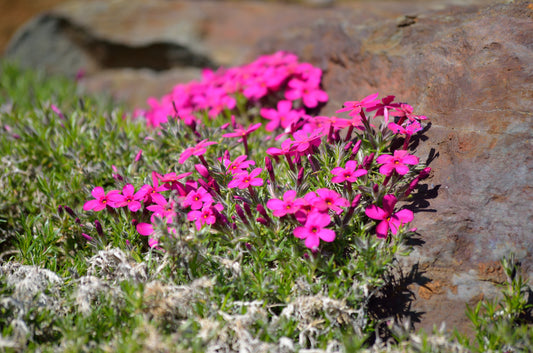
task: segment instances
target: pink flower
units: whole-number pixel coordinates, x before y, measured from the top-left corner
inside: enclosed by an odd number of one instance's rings
[[[205,139],[198,143],[196,146],[187,148],[182,152],[178,161],[182,165],[187,159],[193,155],[198,156],[205,154],[207,152],[206,147],[210,145],[217,144],[217,142],[207,141],[209,140]]]
[[[263,123],[259,123],[251,125],[246,129],[243,129],[239,128],[235,129],[233,133],[228,133],[221,136],[227,138],[238,137],[244,137],[248,135],[252,132],[258,129],[262,124]]]
[[[292,190],[287,190],[283,196],[283,200],[277,199],[270,199],[267,203],[267,207],[273,211],[273,215],[277,217],[281,217],[287,214],[293,214],[299,209],[298,204],[295,200],[296,196],[296,191]]]
[[[113,201],[109,200],[111,195],[120,193],[120,190],[111,190],[107,195],[102,187],[99,186],[94,188],[91,194],[96,200],[90,200],[85,203],[82,209],[86,211],[91,210],[96,211],[100,211],[106,208],[106,206],[114,206]]]
[[[313,108],[317,107],[320,102],[326,102],[329,98],[326,92],[319,88],[319,78],[317,79],[312,79],[304,81],[298,79],[294,79],[290,80],[288,84],[288,88],[285,93],[285,97],[290,100],[293,101],[301,98],[305,106],[309,108]]]
[[[280,149],[273,147],[267,149],[266,153],[272,156],[278,156],[282,155],[289,156],[294,154],[295,153],[291,148],[293,141],[289,139],[285,140],[281,143],[281,149]]]
[[[237,187],[240,189],[245,189],[251,186],[258,186],[263,185],[264,180],[262,178],[256,177],[262,172],[262,168],[256,168],[249,173],[245,171],[241,173],[235,175],[233,180],[228,184],[228,188],[233,188]]]
[[[344,112],[346,111],[350,111],[349,115],[352,116],[358,115],[361,111],[362,108],[367,108],[375,106],[380,101],[376,99],[380,93],[376,93],[362,99],[361,101],[348,101],[344,102],[342,109],[336,111],[336,113]]]
[[[136,194],[136,197],[139,197],[139,200],[143,200],[146,204],[156,202],[159,198],[159,202],[166,202],[165,198],[159,193],[170,189],[164,184],[159,185],[159,179],[162,176],[155,172],[152,172],[152,185],[146,184],[142,186]]]
[[[301,153],[312,154],[312,147],[318,147],[321,143],[321,139],[323,135],[322,131],[315,131],[311,133],[307,133],[302,131],[297,131],[293,134],[294,140],[292,143],[292,148]]]
[[[383,208],[378,207],[375,205],[368,206],[365,210],[365,214],[370,218],[381,221],[376,228],[376,233],[379,238],[387,238],[389,228],[394,235],[397,234],[399,227],[412,221],[414,216],[412,211],[405,209],[393,214],[395,203],[396,205],[397,200],[395,196],[390,194],[383,197]]]
[[[151,217],[151,221],[154,222],[155,217],[159,217],[168,223],[172,222],[172,221],[176,215],[175,204],[173,200],[168,201],[164,198],[158,199],[160,198],[156,199],[156,204],[151,205],[146,208],[154,213]]]
[[[304,227],[298,227],[294,229],[294,236],[301,239],[305,239],[305,246],[313,251],[318,249],[319,244],[320,240],[328,242],[333,242],[336,236],[335,231],[328,229],[324,228],[331,222],[330,216],[327,214],[316,212],[312,212],[314,213],[309,214],[305,223]]]
[[[388,124],[388,128],[393,132],[397,134],[403,134],[401,135],[411,136],[422,129],[421,125],[418,121],[414,121],[409,123],[404,127],[400,125],[393,123],[392,122]]]
[[[280,127],[284,129],[286,128],[293,122],[300,118],[303,114],[303,110],[292,110],[292,102],[287,100],[280,100],[277,105],[277,109],[267,108],[262,108],[260,111],[261,116],[271,121],[265,126],[265,131],[273,131]]]
[[[205,223],[210,225],[216,223],[216,216],[213,210],[214,206],[210,203],[206,203],[201,210],[194,210],[188,213],[187,218],[190,221],[195,221],[195,224],[198,231]]]
[[[144,236],[148,236],[152,234],[154,231],[153,225],[148,223],[139,223],[136,225],[136,229],[138,233]]]
[[[399,108],[396,108],[394,112],[391,112],[391,115],[399,117],[400,119],[399,123],[401,124],[404,120],[406,118],[407,118],[411,121],[422,120],[427,120],[427,117],[422,115],[414,115],[413,112],[413,107],[408,104],[402,103]]]
[[[207,191],[207,190],[201,187],[197,190],[191,190],[181,204],[182,207],[186,207],[190,206],[192,210],[198,210],[202,208],[204,204],[212,204],[213,198]]]
[[[345,168],[339,167],[334,168],[331,172],[334,176],[331,181],[335,183],[343,183],[344,181],[355,182],[357,179],[357,177],[367,174],[367,170],[363,169],[357,169],[357,162],[351,160],[346,163]]]
[[[224,159],[224,165],[226,168],[228,173],[231,174],[237,174],[242,172],[251,165],[255,165],[255,161],[251,160],[246,160],[247,156],[248,155],[242,155],[238,157],[237,157],[233,162],[228,159]]]
[[[389,110],[399,109],[400,105],[399,103],[392,103],[394,100],[395,96],[390,95],[385,97],[381,100],[381,103],[377,103],[373,106],[372,107],[368,107],[367,111],[372,111],[376,110],[374,117],[375,118],[378,116],[384,116],[384,122],[388,124],[389,118]]]
[[[405,150],[395,150],[393,156],[389,155],[382,155],[377,158],[376,162],[383,165],[380,167],[379,172],[385,175],[391,175],[394,170],[400,175],[406,175],[409,171],[409,167],[406,165],[415,165],[419,163],[419,158],[413,155],[409,155],[409,152]]]
[[[316,190],[318,197],[314,202],[314,207],[315,207],[322,212],[326,212],[330,209],[334,211],[339,215],[342,211],[341,207],[347,207],[350,205],[348,201],[340,196],[336,191],[325,188],[320,189]]]
[[[139,200],[143,199],[143,195],[135,192],[134,187],[130,184],[128,184],[123,187],[122,194],[116,193],[109,195],[109,199],[114,203],[114,207],[122,207],[127,206],[131,212],[136,212],[141,208],[141,204]]]

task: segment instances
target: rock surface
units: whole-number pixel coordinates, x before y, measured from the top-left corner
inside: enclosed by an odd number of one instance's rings
[[[331,98],[322,113],[331,115],[346,100],[361,98],[371,93],[392,94],[414,106],[415,112],[431,118],[431,126],[425,134],[428,139],[416,152],[423,159],[431,155],[432,176],[419,190],[426,200],[409,205],[418,211],[415,220],[422,243],[406,261],[406,270],[417,263],[418,271],[407,284],[416,297],[410,309],[419,326],[429,331],[443,321],[464,331],[469,327],[464,315],[465,303],[473,304],[480,299],[495,296],[497,284],[504,280],[497,260],[513,251],[521,261],[525,272],[533,281],[533,216],[531,204],[533,200],[533,58],[533,7],[526,1],[471,1],[461,6],[439,2],[359,2],[321,8],[259,3],[227,4],[210,1],[73,1],[36,19],[17,34],[7,50],[8,57],[24,57],[28,66],[44,66],[52,71],[74,75],[80,68],[87,71],[86,85],[97,90],[107,88],[133,105],[140,106],[149,95],[160,96],[181,80],[186,81],[199,75],[201,66],[237,65],[252,60],[259,54],[287,50],[325,70],[323,85]]]

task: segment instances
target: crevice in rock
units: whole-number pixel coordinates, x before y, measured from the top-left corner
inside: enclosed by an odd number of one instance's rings
[[[129,45],[98,37],[87,29],[63,17],[52,14],[44,14],[37,19],[34,25],[26,28],[12,43],[5,53],[17,54],[18,45],[23,45],[24,40],[30,40],[32,31],[45,29],[53,35],[49,38],[62,38],[70,42],[72,51],[81,51],[88,61],[96,68],[100,70],[126,68],[139,69],[144,68],[156,71],[162,71],[177,67],[217,67],[210,58],[203,54],[194,51],[185,45],[164,41],[148,43],[144,45]],[[53,50],[52,44],[49,50]],[[39,55],[46,55],[44,52]]]

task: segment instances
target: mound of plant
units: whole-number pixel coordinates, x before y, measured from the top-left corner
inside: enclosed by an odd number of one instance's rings
[[[83,205],[85,211],[110,213],[126,226],[134,225],[138,233],[148,237],[148,245],[163,256],[173,258],[175,279],[182,284],[204,276],[216,278],[215,292],[225,298],[224,303],[261,301],[261,307],[273,310],[267,321],[285,311],[294,300],[317,300],[321,307],[323,299],[338,300],[345,309],[343,320],[320,310],[316,314],[318,328],[311,330],[293,317],[301,346],[315,347],[318,341],[314,334],[321,332],[341,340],[341,333],[348,329],[360,335],[372,332],[374,323],[369,320],[367,304],[372,294],[379,290],[397,254],[408,252],[403,240],[415,232],[407,226],[413,219],[413,211],[399,206],[408,199],[419,181],[428,176],[430,169],[408,150],[412,136],[423,129],[424,116],[414,114],[411,106],[394,101],[393,95],[378,99],[377,93],[357,101],[346,101],[338,116],[312,116],[313,111],[329,97],[320,87],[321,70],[307,63],[300,63],[294,55],[282,52],[260,58],[247,66],[214,72],[206,70],[201,81],[176,86],[172,92],[160,100],[150,99],[151,109],[137,114],[144,116],[150,132],[146,143],[160,145],[162,139],[169,142],[172,163],[163,169],[153,170],[147,183],[138,183],[135,174],[117,174],[115,188],[93,187],[92,198]],[[95,233],[83,234],[89,241],[105,235],[99,220]],[[143,154],[140,150],[133,163],[139,163]],[[282,329],[270,335],[288,335]]]
[[[149,109],[132,114],[79,93],[74,83],[21,72],[11,65],[0,66],[0,155],[3,165],[0,193],[0,257],[5,260],[0,266],[0,348],[9,351],[78,351],[295,352],[407,351],[438,352],[502,349],[518,351],[532,341],[528,329],[530,307],[526,298],[528,287],[521,279],[512,260],[504,263],[511,279],[504,301],[477,307],[468,312],[477,332],[473,345],[462,334],[413,334],[410,322],[404,322],[406,308],[389,308],[391,296],[403,291],[397,258],[409,254],[411,238],[419,236],[412,227],[418,182],[429,176],[430,170],[413,152],[421,140],[426,118],[392,96],[379,97],[377,93],[364,98],[346,101],[333,117],[318,115],[329,98],[321,86],[322,71],[286,52],[264,56],[245,66],[204,72],[200,81],[177,85],[166,97],[149,99]]]

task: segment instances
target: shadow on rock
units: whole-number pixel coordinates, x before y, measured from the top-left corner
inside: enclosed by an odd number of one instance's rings
[[[415,294],[410,288],[415,284],[421,286],[425,286],[432,281],[428,277],[424,276],[425,271],[420,271],[418,264],[414,264],[407,275],[399,268],[396,273],[391,273],[385,278],[386,284],[376,295],[372,296],[369,302],[369,312],[373,320],[379,324],[376,328],[376,332],[372,340],[380,340],[385,341],[393,338],[391,328],[395,325],[403,325],[408,324],[411,331],[415,324],[420,322],[425,312],[419,311],[412,309],[412,303],[416,298]]]

